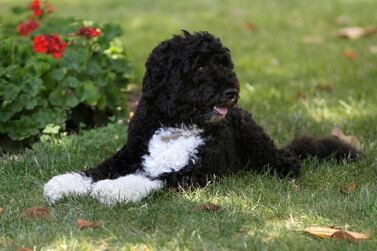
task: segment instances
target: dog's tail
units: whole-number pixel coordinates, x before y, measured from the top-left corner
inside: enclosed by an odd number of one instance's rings
[[[298,158],[302,160],[307,158],[314,157],[320,159],[334,158],[338,161],[344,159],[355,160],[360,157],[361,153],[358,149],[334,136],[330,136],[322,138],[316,138],[305,136],[303,136],[295,139],[285,146],[284,148],[295,154]]]

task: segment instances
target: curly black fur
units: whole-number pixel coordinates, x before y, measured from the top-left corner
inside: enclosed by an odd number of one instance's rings
[[[301,160],[307,157],[316,157],[324,159],[333,156],[337,159],[349,158],[354,159],[359,155],[358,151],[334,137],[328,137],[320,139],[305,137],[296,139],[281,149],[277,148],[273,141],[253,119],[250,113],[235,106],[238,100],[239,88],[239,82],[234,71],[229,49],[223,46],[219,39],[206,32],[200,32],[191,34],[184,30],[184,34],[162,42],[152,51],[146,63],[146,71],[143,81],[142,96],[136,111],[129,124],[128,141],[124,147],[112,157],[96,167],[84,172],[95,181],[106,179],[114,179],[143,169],[141,157],[148,153],[148,143],[155,131],[162,127],[175,127],[183,125],[196,125],[203,130],[202,136],[207,142],[198,148],[198,161],[192,162],[177,172],[162,174],[159,178],[169,185],[174,186],[190,183],[203,185],[215,175],[220,176],[236,172],[242,169],[259,171],[264,170],[268,167],[280,176],[295,175],[299,173]],[[215,107],[227,111],[226,115],[219,113]]]

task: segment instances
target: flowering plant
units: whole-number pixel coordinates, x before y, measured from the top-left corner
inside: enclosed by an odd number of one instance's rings
[[[23,22],[3,24],[0,28],[0,146],[4,148],[3,143],[7,141],[27,143],[37,140],[47,126],[58,126],[61,130],[77,128],[84,123],[89,126],[93,126],[105,123],[110,117],[126,115],[126,89],[131,71],[131,66],[122,44],[118,38],[123,33],[118,25],[108,24],[102,25],[97,23],[78,20],[74,18],[60,18],[51,16],[54,7],[46,0],[33,0],[27,9],[23,12],[18,12],[18,16],[24,17]]]

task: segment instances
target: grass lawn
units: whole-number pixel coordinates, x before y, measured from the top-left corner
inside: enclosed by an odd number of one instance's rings
[[[332,33],[343,27],[334,21],[343,14],[349,18],[349,26],[377,25],[377,2],[373,0],[332,0],[303,1],[283,0],[255,1],[238,0],[205,1],[197,0],[185,1],[65,0],[57,1],[49,0],[54,4],[59,15],[72,15],[87,19],[120,23],[125,30],[123,38],[135,66],[135,82],[140,83],[144,69],[144,62],[148,54],[157,43],[184,28],[191,31],[207,30],[217,35],[230,48],[242,86],[240,105],[253,112],[254,117],[271,134],[278,144],[283,144],[296,135],[303,133],[318,135],[328,134],[335,124],[340,125],[346,133],[358,136],[363,144],[365,158],[354,164],[319,163],[314,160],[305,162],[301,177],[294,181],[264,175],[247,173],[216,181],[204,188],[177,193],[166,189],[137,204],[122,205],[108,208],[89,198],[68,198],[52,207],[48,206],[42,194],[42,185],[54,175],[95,165],[124,144],[126,128],[120,125],[112,125],[73,136],[56,139],[51,143],[39,144],[19,155],[8,155],[0,158],[0,207],[6,210],[0,217],[0,250],[13,250],[22,246],[40,250],[376,250],[377,242],[377,55],[369,48],[377,45],[377,35],[352,41],[335,38]],[[370,233],[370,240],[354,244],[344,241],[317,239],[302,233],[304,228],[313,225],[346,227],[350,230]],[[22,218],[20,214],[26,207],[48,207],[54,216],[50,219],[33,221]],[[19,0],[0,0],[0,21],[10,17],[9,7],[27,2]],[[209,202],[219,204],[224,208],[219,212],[189,212],[194,206]],[[97,221],[103,226],[98,229],[81,231],[75,226],[77,218]],[[357,189],[347,196],[339,191],[352,183],[357,184]],[[352,50],[358,55],[355,60],[346,59],[344,50]],[[252,31],[247,29],[252,23],[257,27]]]

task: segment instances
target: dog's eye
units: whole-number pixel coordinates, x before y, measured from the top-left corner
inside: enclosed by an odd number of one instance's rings
[[[206,71],[206,67],[202,66],[198,68],[197,71],[200,72],[205,72]]]

